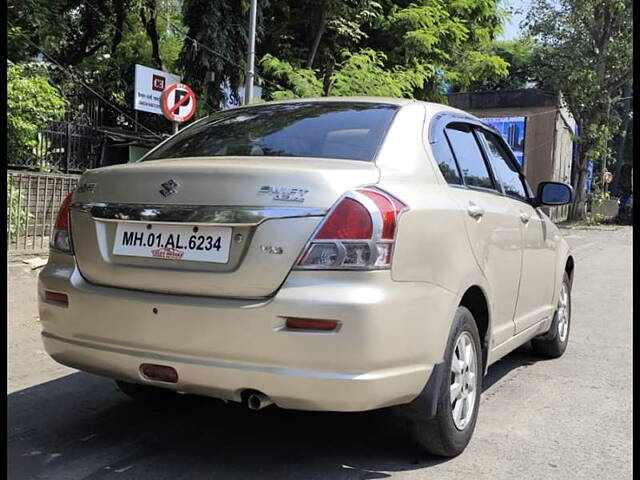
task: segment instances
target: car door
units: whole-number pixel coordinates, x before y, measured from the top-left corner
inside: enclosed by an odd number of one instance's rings
[[[520,333],[551,314],[553,310],[552,301],[554,285],[555,251],[553,238],[549,238],[547,218],[542,212],[531,205],[530,192],[515,158],[502,138],[498,135],[485,129],[478,129],[478,134],[496,177],[501,184],[506,197],[517,212],[523,240],[522,268],[514,319],[516,333]]]
[[[488,300],[491,306],[492,318],[492,348],[511,338],[514,334],[514,326],[513,320],[519,284],[522,258],[522,240],[517,208],[504,197],[488,165],[473,127],[468,123],[456,121],[445,126],[444,133],[454,158],[462,184],[454,187],[453,194],[465,214],[467,234],[475,257],[491,288]]]

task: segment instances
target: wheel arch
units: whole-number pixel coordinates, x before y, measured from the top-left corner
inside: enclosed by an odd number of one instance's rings
[[[472,285],[465,290],[460,300],[459,305],[468,308],[473,315],[480,337],[482,350],[483,372],[486,372],[487,366],[488,354],[490,346],[490,308],[486,293],[483,288],[477,285]]]
[[[573,257],[570,253],[567,258],[565,263],[564,272],[568,274],[570,285],[573,281],[574,267],[575,266]]]

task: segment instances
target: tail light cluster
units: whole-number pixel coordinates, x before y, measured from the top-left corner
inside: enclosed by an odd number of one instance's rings
[[[70,224],[69,220],[70,212],[70,208],[73,192],[70,192],[63,201],[60,207],[56,220],[52,234],[50,238],[50,247],[66,253],[73,253],[73,248],[71,238]]]
[[[368,270],[390,268],[396,229],[399,216],[408,206],[379,188],[367,187],[348,192],[337,202],[325,218],[306,247],[297,265],[297,269],[364,269]]]

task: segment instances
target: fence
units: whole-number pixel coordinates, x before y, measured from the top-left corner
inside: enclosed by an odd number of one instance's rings
[[[17,254],[22,253],[40,253],[48,251],[49,236],[54,225],[59,207],[66,195],[76,187],[80,175],[61,175],[8,171],[7,176],[7,226],[8,252]]]
[[[38,137],[38,144],[32,155],[25,158],[10,158],[8,164],[9,168],[46,168],[68,173],[81,173],[87,169],[99,167],[100,159],[105,136],[93,127],[64,121],[65,122],[51,122],[47,128],[40,130]]]

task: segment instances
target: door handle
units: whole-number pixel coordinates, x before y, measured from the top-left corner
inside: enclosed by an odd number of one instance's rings
[[[475,203],[471,201],[470,200],[468,207],[468,213],[472,218],[477,219],[481,218],[484,214],[485,213],[484,209]]]
[[[520,212],[520,218],[523,223],[528,223],[530,219],[530,215],[524,212]]]

